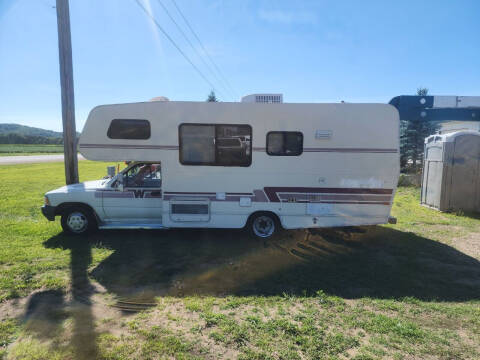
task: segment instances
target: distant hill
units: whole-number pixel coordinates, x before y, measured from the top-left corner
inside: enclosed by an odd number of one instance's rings
[[[63,133],[39,128],[15,124],[0,123],[0,144],[63,144]],[[77,131],[77,137],[80,135]]]
[[[10,124],[0,123],[0,135],[15,134],[27,136],[41,136],[51,138],[62,138],[63,134],[60,132],[33,127],[17,124]]]

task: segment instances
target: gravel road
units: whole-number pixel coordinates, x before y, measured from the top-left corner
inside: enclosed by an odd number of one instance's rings
[[[0,165],[7,165],[20,164],[30,163],[53,162],[64,162],[64,154],[53,154],[51,155],[28,155],[22,156],[24,155],[12,156],[0,156]],[[82,155],[78,154],[78,160],[86,160]]]

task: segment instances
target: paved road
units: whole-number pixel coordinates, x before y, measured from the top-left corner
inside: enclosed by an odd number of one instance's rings
[[[6,165],[19,164],[30,163],[53,162],[64,162],[64,154],[53,154],[51,155],[28,155],[22,156],[24,155],[12,156],[0,156],[0,165]],[[82,155],[78,154],[78,160],[86,160]]]

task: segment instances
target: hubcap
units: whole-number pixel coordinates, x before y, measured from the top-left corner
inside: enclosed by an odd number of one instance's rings
[[[275,223],[273,219],[271,217],[267,216],[259,216],[254,220],[253,225],[253,230],[255,234],[256,235],[260,237],[264,238],[268,237],[272,235],[275,229]]]
[[[67,220],[67,224],[70,229],[74,232],[76,233],[80,233],[84,231],[87,227],[88,223],[88,221],[85,215],[79,212],[73,212],[68,216]]]

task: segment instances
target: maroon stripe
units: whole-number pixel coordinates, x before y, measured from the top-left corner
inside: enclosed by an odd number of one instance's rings
[[[208,199],[212,201],[226,201],[224,200],[217,200],[215,195],[196,195],[192,194],[188,196],[188,194],[184,194],[182,197],[181,194],[179,200],[185,200],[186,197],[191,198],[196,198],[191,200],[199,200]],[[168,194],[168,196],[165,192],[164,199],[165,200],[170,200],[174,198],[178,198],[180,196],[177,194]]]
[[[286,193],[305,193],[320,194],[322,193],[337,194],[392,194],[393,189],[378,188],[333,188],[301,187],[264,187],[270,191]]]
[[[316,201],[314,202],[306,200],[294,201],[283,201],[282,199],[282,203],[287,203],[296,204],[300,203],[303,204],[307,203],[308,204],[348,204],[346,205],[357,204],[378,205],[390,205],[390,202],[382,201]]]
[[[309,194],[282,193],[281,193],[277,194],[281,200],[295,199],[297,200],[306,200],[310,202],[316,202],[324,200],[345,200],[368,201],[390,201],[391,196],[377,195],[369,195],[357,194],[345,195],[335,194],[331,195],[327,194],[318,195],[318,194],[313,195]]]
[[[380,196],[383,195],[392,195],[393,189],[369,188],[324,188],[302,187],[265,187],[264,191],[256,189],[251,193],[226,193],[225,200],[220,200],[216,198],[216,192],[164,192],[166,201],[176,196],[184,196],[201,197],[219,201],[239,201],[241,197],[249,197],[255,202],[265,202],[269,201],[274,202],[315,202],[344,203],[349,200],[353,203],[381,203],[390,204],[391,196]],[[95,197],[100,197],[111,198],[130,198],[134,197],[134,190],[121,192],[104,190],[96,190]],[[162,195],[161,191],[153,191],[154,195],[152,195],[152,191],[145,191],[145,198],[160,198]]]
[[[147,149],[170,150],[178,150],[180,146],[176,145],[139,145],[117,144],[80,144],[79,147],[87,149],[90,148],[117,149]],[[353,153],[396,153],[399,151],[396,149],[368,148],[304,148],[302,152],[330,152]],[[266,148],[262,147],[253,147],[252,150],[258,152],[262,152],[266,151]]]
[[[125,192],[107,191],[102,191],[98,197],[96,193],[95,195],[96,197],[111,198],[134,198],[134,193],[129,191]]]
[[[219,199],[214,195],[190,195],[190,197],[198,198],[203,199],[208,199],[211,201],[215,201],[226,202],[224,201],[231,202],[237,202],[241,200],[239,199],[246,196],[234,195],[229,195],[224,198],[226,199]],[[164,200],[170,200],[177,197],[178,198],[179,196],[174,194],[170,195],[171,194],[167,195],[167,193],[164,197]],[[251,201],[256,201],[252,195],[250,193],[249,197],[253,200]],[[185,197],[189,197],[187,196],[182,196]]]
[[[126,190],[122,192],[118,191],[100,190],[96,190],[95,193],[95,197],[98,198],[134,198],[135,196],[135,191],[142,191],[140,190]],[[161,190],[149,191],[145,191],[144,189],[144,194],[143,198],[161,198],[162,194]]]
[[[303,151],[306,152],[338,152],[359,153],[397,153],[398,151],[397,149],[393,149],[371,148],[304,148]]]
[[[336,204],[367,204],[386,205],[390,205],[390,202],[385,202],[377,201],[379,202],[373,201],[320,201],[316,202],[302,201],[299,201],[291,203],[312,203],[314,204],[317,203]],[[284,203],[290,203],[287,201],[281,201]]]
[[[268,199],[263,190],[254,190],[253,193],[254,193],[254,197],[252,200],[252,201],[257,202],[268,202]]]
[[[267,196],[272,202],[295,203],[315,203],[338,204],[359,204],[382,205],[390,205],[390,201],[382,201],[391,199],[389,197],[381,196],[372,196],[326,195],[320,196],[320,200],[314,201],[306,199],[306,195],[300,195],[301,200],[292,196],[295,201],[291,201],[282,194],[280,199],[276,192],[269,194],[270,193],[266,190],[267,197],[263,190],[254,190],[254,195],[248,194],[253,202],[268,202]],[[169,200],[173,198],[178,194],[207,198],[212,201],[231,202],[238,202],[243,196],[238,194],[248,195],[245,193],[228,193],[233,195],[227,195],[224,200],[216,199],[215,193],[174,192],[165,192],[164,200]],[[135,198],[134,190],[122,192],[113,191],[97,190],[94,197],[113,198]],[[161,191],[145,191],[144,198],[162,198]],[[332,188],[313,188],[319,190],[338,191],[338,189]],[[294,188],[296,192],[301,192],[297,189],[309,189],[310,193],[312,188]],[[382,190],[386,191],[390,189],[360,189],[363,190]],[[279,201],[272,200],[272,195],[273,193]],[[354,187],[354,189],[343,189],[346,190],[361,190]],[[373,199],[378,199],[378,201],[373,201]]]
[[[180,194],[199,195],[215,195],[218,193],[216,192],[165,192],[165,194]],[[231,192],[227,192],[226,195],[231,195],[248,196],[252,196],[252,193],[243,193]]]
[[[397,149],[375,148],[303,148],[303,152],[329,152],[352,153],[397,153],[398,151]],[[263,152],[267,151],[265,147],[253,147],[252,150],[258,152]]]
[[[275,189],[277,188],[268,187],[264,187],[264,190],[269,201],[272,202],[280,202],[280,200]]]
[[[193,197],[198,197],[207,198],[213,201],[231,201],[235,202],[240,200],[240,198],[249,197],[254,202],[268,202],[268,199],[263,190],[256,189],[251,193],[226,193],[225,200],[218,200],[216,197],[216,193],[209,193],[187,192],[165,192],[164,200],[169,200],[177,196],[185,195],[189,195]]]
[[[165,194],[174,194],[191,195],[216,195],[216,192],[165,192]]]
[[[270,201],[274,202],[278,202],[280,201],[278,193],[300,193],[323,194],[380,194],[378,195],[387,194],[392,194],[393,190],[392,189],[370,188],[325,188],[303,187],[265,187],[264,189]]]

